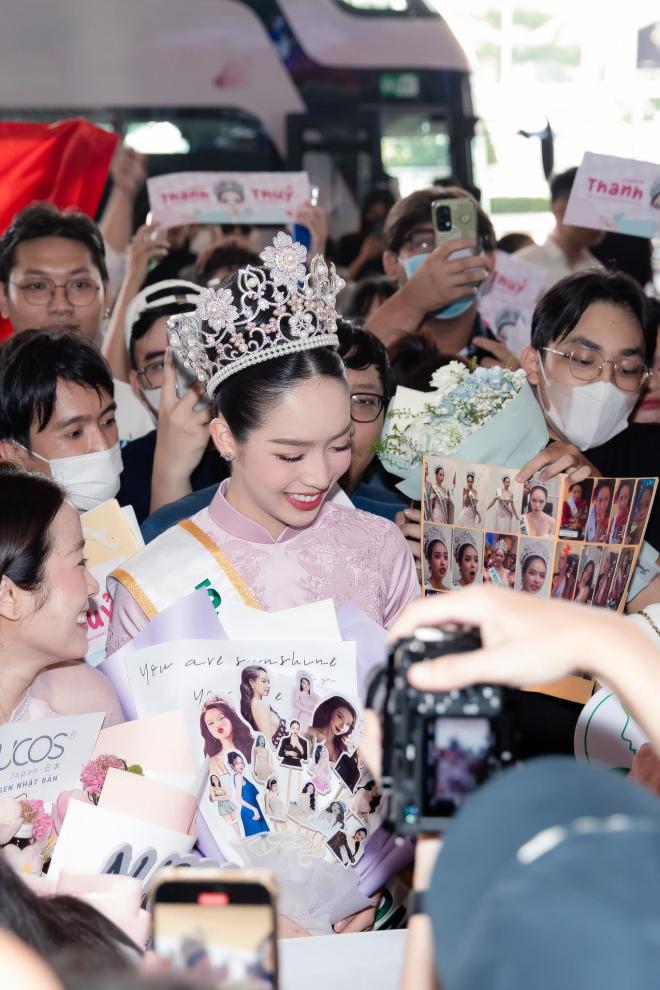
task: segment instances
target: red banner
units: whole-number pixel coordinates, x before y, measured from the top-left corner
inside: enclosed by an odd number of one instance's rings
[[[81,119],[76,119],[49,125],[28,123],[0,122],[0,234],[6,230],[16,213],[33,201],[50,201],[61,209],[73,208],[93,217],[99,204],[107,178],[110,164],[119,137]],[[0,319],[0,340],[11,332],[10,324]]]

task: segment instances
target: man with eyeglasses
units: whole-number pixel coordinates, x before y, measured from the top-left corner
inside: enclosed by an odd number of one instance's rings
[[[81,333],[93,340],[98,340],[102,319],[107,307],[107,290],[108,278],[103,240],[95,223],[83,213],[61,212],[50,203],[33,203],[18,214],[0,239],[0,314],[10,320],[15,333],[30,329],[55,329]]]
[[[485,358],[491,355],[498,360],[507,360],[509,353],[482,322],[477,311],[478,290],[474,285],[484,283],[494,268],[495,234],[488,215],[477,205],[477,243],[467,240],[451,241],[437,248],[432,220],[432,203],[438,199],[469,197],[470,193],[458,188],[431,188],[417,191],[398,201],[387,216],[383,233],[386,249],[383,255],[385,273],[398,284],[398,291],[379,308],[368,321],[368,328],[378,336],[389,350],[405,333],[423,334],[444,353]],[[438,318],[436,313],[463,300],[465,304],[457,306],[457,313],[448,318]],[[450,258],[454,253],[467,248],[475,254],[466,257]]]
[[[627,423],[649,378],[656,345],[656,327],[650,306],[636,283],[624,274],[588,270],[558,281],[539,302],[532,318],[531,345],[521,351],[521,363],[544,411],[552,442],[521,470],[517,480],[525,480],[538,472],[542,481],[567,470],[575,482],[597,474],[607,477],[652,477],[660,474],[660,427]],[[660,548],[660,512],[654,510],[646,541]]]

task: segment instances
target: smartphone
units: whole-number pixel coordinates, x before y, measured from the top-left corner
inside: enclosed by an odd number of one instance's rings
[[[186,367],[180,354],[176,348],[172,348],[172,355],[175,368],[176,380],[176,389],[178,398],[182,398],[198,380],[196,375],[190,368]],[[193,408],[193,412],[198,412],[211,405],[213,401],[205,391]]]
[[[436,245],[440,246],[448,241],[469,238],[477,242],[477,213],[476,204],[468,197],[458,199],[440,199],[433,201],[431,208]],[[449,259],[471,256],[474,252],[469,249],[463,249],[450,254]],[[478,287],[480,282],[467,283]]]
[[[160,870],[151,889],[154,951],[173,970],[185,971],[216,990],[240,987],[268,990],[278,986],[276,930],[276,890],[270,875],[259,871],[224,869],[171,869]]]
[[[308,252],[311,246],[312,235],[310,229],[299,223],[292,224],[292,240],[303,245]],[[319,191],[319,186],[312,186],[310,190],[310,203],[314,206],[318,205]]]

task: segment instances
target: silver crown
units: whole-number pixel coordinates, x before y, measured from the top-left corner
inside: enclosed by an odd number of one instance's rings
[[[453,548],[454,558],[458,563],[459,558],[459,554],[462,547],[467,545],[472,546],[479,554],[479,549],[475,540],[475,537],[468,530],[457,530],[454,531],[454,544]]]
[[[549,549],[543,541],[536,541],[523,544],[521,555],[521,566],[523,566],[527,560],[533,557],[540,557],[547,565],[549,561]]]
[[[186,366],[193,369],[211,397],[226,378],[253,365],[292,353],[324,346],[338,347],[335,299],[346,283],[336,273],[335,267],[318,254],[311,261],[309,274],[305,270],[306,249],[287,234],[279,232],[271,245],[262,252],[263,267],[249,266],[239,270],[233,288],[203,289],[194,312],[171,317],[167,322],[170,342],[179,352]]]

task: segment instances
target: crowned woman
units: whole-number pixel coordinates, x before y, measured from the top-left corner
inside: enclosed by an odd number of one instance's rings
[[[337,351],[335,298],[344,283],[319,255],[305,272],[306,250],[282,232],[261,255],[264,266],[241,269],[224,288],[202,291],[195,311],[169,319],[170,341],[204,385],[215,406],[210,435],[220,455],[230,464],[231,477],[221,485],[209,506],[165,532],[110,576],[109,585],[114,601],[108,644],[109,655],[130,640],[153,616],[199,587],[206,587],[222,618],[223,605],[233,602],[272,612],[330,598],[338,606],[349,602],[377,624],[388,627],[419,590],[413,557],[397,527],[391,522],[333,500],[333,487],[349,466],[351,455],[350,395],[344,367]]]

